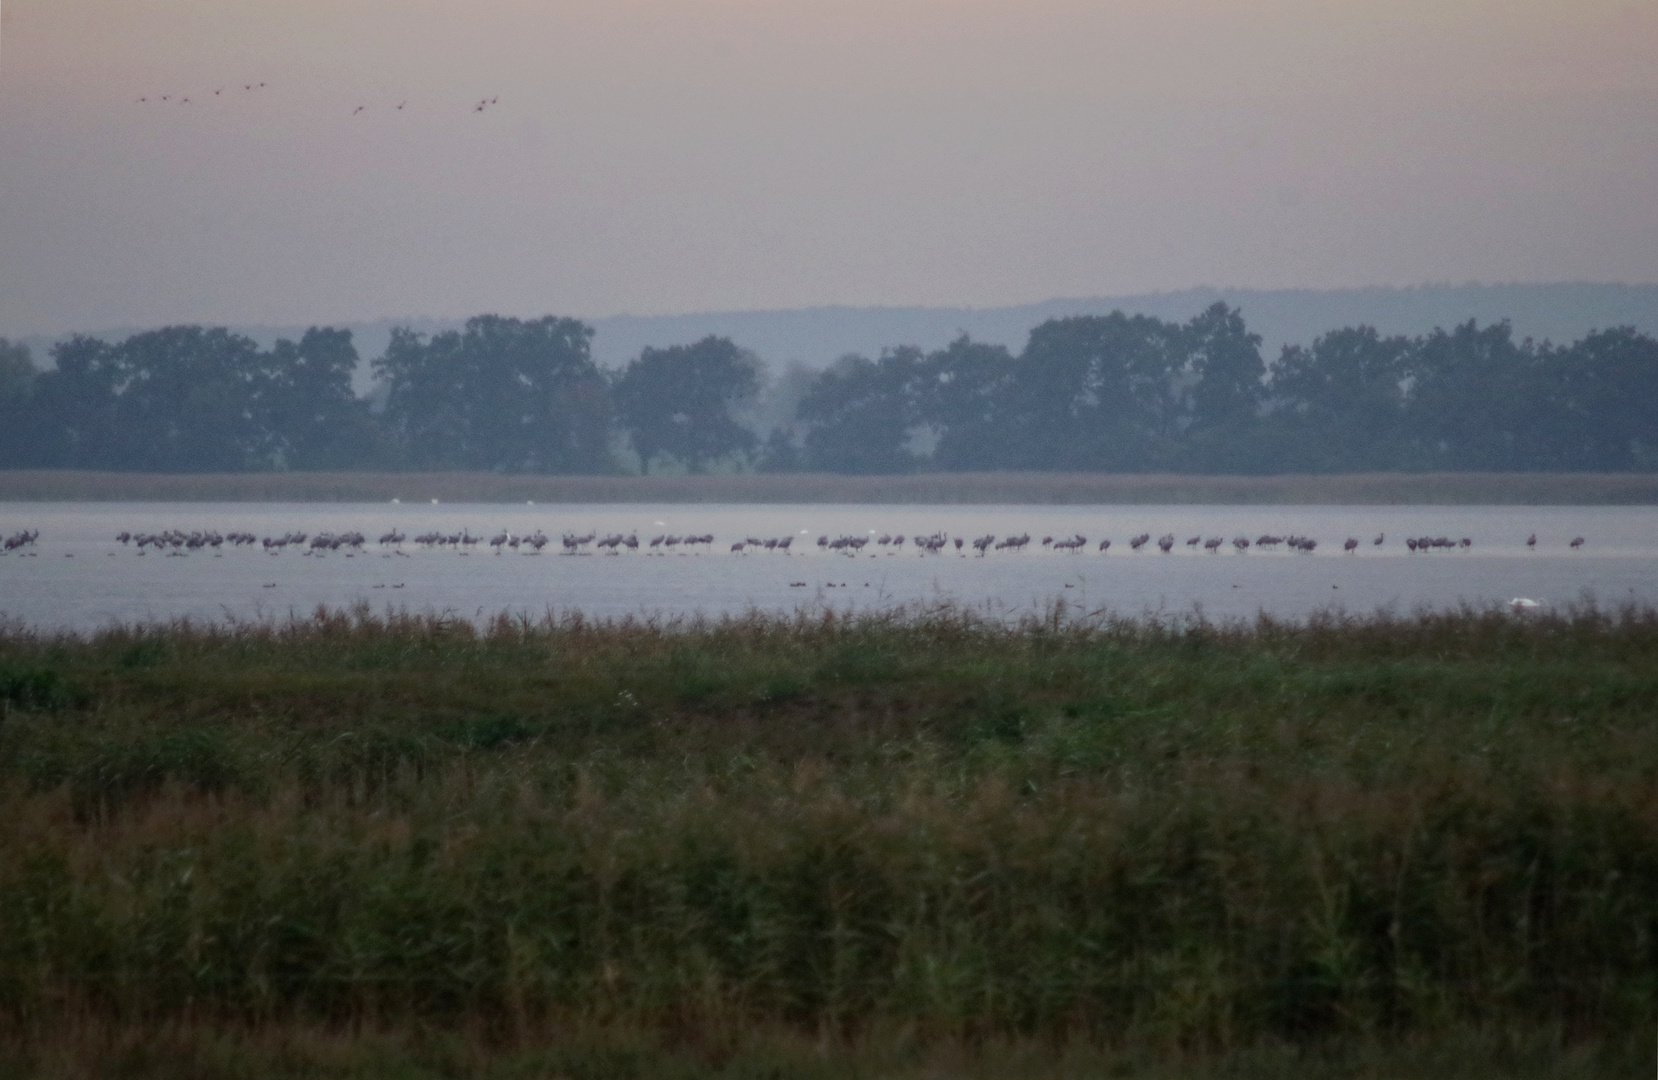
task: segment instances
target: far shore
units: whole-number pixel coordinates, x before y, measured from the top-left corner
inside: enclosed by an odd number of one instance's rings
[[[434,473],[327,472],[308,473],[162,474],[52,470],[0,470],[0,502],[87,501],[234,502],[386,502],[527,503],[864,503],[1090,505],[1123,504],[1391,505],[1408,504],[1579,505],[1658,505],[1658,474],[1452,473],[1241,476],[1065,473],[930,473],[883,476],[847,476],[827,474],[772,474],[567,476],[448,472]]]

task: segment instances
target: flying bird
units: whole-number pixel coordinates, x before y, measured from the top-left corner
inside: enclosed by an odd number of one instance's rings
[[[350,114],[354,116],[366,110],[366,106],[359,105],[354,111]]]
[[[406,101],[398,104],[395,108],[399,111],[403,110],[407,103]]]

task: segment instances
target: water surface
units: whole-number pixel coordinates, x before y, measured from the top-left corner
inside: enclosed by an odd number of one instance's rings
[[[1494,604],[1525,596],[1559,607],[1591,597],[1603,604],[1658,603],[1658,510],[1646,507],[1251,506],[593,505],[378,504],[0,503],[0,537],[38,529],[39,542],[0,558],[0,616],[39,628],[93,630],[116,622],[280,618],[354,604],[480,618],[504,611],[531,615],[576,611],[598,617],[708,615],[764,610],[888,608],[900,603],[951,602],[1012,616],[1045,610],[1058,598],[1080,610],[1249,617],[1261,612],[1293,618],[1331,607],[1359,613]],[[255,537],[361,531],[369,539],[361,552],[268,553],[260,547],[203,549],[176,556],[117,543],[118,532],[251,532]],[[638,551],[561,553],[564,534],[637,534]],[[1264,534],[1309,536],[1319,543],[1313,553],[1233,548],[1231,539]],[[553,539],[543,552],[491,551],[487,539],[503,532],[525,537],[540,529]],[[972,538],[1029,533],[1033,541],[1024,550],[973,554]],[[909,538],[938,533],[967,540],[962,553],[920,554]],[[484,538],[473,546],[426,548],[411,541],[422,532],[464,532]],[[1413,555],[1404,541],[1421,536],[1471,540],[1471,547]],[[710,534],[716,542],[705,548],[648,548],[655,535]],[[872,538],[856,557],[824,551],[815,540],[847,535]],[[1175,534],[1174,552],[1128,548],[1132,536]],[[738,541],[794,537],[790,552],[730,548]],[[1040,540],[1081,536],[1087,544],[1073,553],[1044,548]],[[1224,541],[1215,554],[1185,544],[1193,536]],[[412,540],[383,547],[375,540],[395,530]],[[903,547],[874,542],[903,534]],[[1342,551],[1349,537],[1360,540],[1355,553]]]

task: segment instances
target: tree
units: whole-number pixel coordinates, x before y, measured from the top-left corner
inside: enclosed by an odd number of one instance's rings
[[[1271,422],[1282,444],[1280,461],[1313,471],[1355,471],[1398,467],[1405,462],[1404,429],[1405,387],[1414,345],[1403,336],[1383,337],[1373,328],[1363,326],[1326,333],[1308,347],[1287,345],[1274,369],[1269,392]]]
[[[255,417],[256,384],[260,375],[260,353],[255,341],[222,328],[177,326],[135,335],[115,347],[111,355],[116,394],[115,426],[118,467],[168,472],[237,471],[260,465],[261,442]]]
[[[1538,454],[1539,431],[1553,426],[1559,419],[1549,415],[1557,407],[1546,391],[1546,366],[1532,342],[1516,343],[1507,321],[1480,328],[1473,319],[1449,332],[1440,329],[1420,340],[1413,352],[1409,374],[1412,380],[1404,416],[1422,462],[1432,468],[1506,470],[1545,467],[1546,455]]]
[[[1018,414],[1018,444],[1024,452],[1020,467],[1121,470],[1153,467],[1167,461],[1178,436],[1179,399],[1177,379],[1183,358],[1181,327],[1146,316],[1129,316],[1120,311],[1104,316],[1084,316],[1050,320],[1032,330],[1018,365],[1012,400]]]
[[[1559,431],[1551,433],[1553,467],[1589,470],[1652,469],[1658,461],[1658,341],[1627,326],[1590,334],[1568,348],[1549,351],[1543,359],[1550,385],[1558,390],[1561,411]]]
[[[709,336],[694,344],[663,349],[645,348],[616,381],[614,395],[617,412],[640,458],[642,471],[648,472],[651,462],[661,455],[679,461],[691,472],[700,472],[713,461],[752,450],[758,442],[754,434],[734,419],[732,410],[755,395],[759,387],[759,361],[726,338]]]
[[[1190,392],[1190,418],[1192,427],[1201,430],[1240,430],[1255,420],[1263,395],[1263,379],[1267,371],[1259,351],[1261,336],[1250,333],[1239,311],[1218,302],[1188,322],[1184,328],[1190,373],[1195,379]]]
[[[0,337],[0,468],[40,463],[30,459],[33,451],[38,450],[38,411],[32,401],[38,376],[27,347]]]
[[[996,469],[1013,466],[1021,459],[1019,441],[1024,435],[1012,400],[1018,374],[1012,356],[1004,346],[974,342],[963,333],[946,347],[927,356],[924,363],[916,363],[920,377],[914,380],[914,390],[902,416],[906,425],[921,423],[931,426],[939,435],[932,455],[935,466],[948,470]],[[901,381],[893,381],[896,390],[905,390]]]
[[[783,473],[800,471],[803,466],[803,457],[801,451],[788,431],[781,427],[774,427],[760,450],[756,466],[759,472]]]
[[[0,398],[8,399],[26,396],[32,387],[36,374],[29,348],[20,342],[15,344],[0,336]]]
[[[916,458],[907,445],[920,421],[917,399],[925,362],[919,349],[905,347],[885,353],[878,362],[854,355],[845,356],[824,372],[798,406],[798,418],[806,424],[805,457],[808,469],[856,474],[900,473],[915,468]]]
[[[101,340],[78,335],[52,347],[53,367],[39,374],[34,381],[30,409],[34,416],[32,447],[24,448],[23,463],[68,468],[119,468],[115,347]]]
[[[264,359],[258,394],[259,425],[264,438],[263,457],[275,467],[299,470],[362,467],[377,458],[377,436],[367,402],[354,396],[351,379],[359,361],[350,330],[309,328],[298,343],[280,339]]]
[[[1264,396],[1265,366],[1260,354],[1260,337],[1249,332],[1239,311],[1218,302],[1188,322],[1184,328],[1187,357],[1186,370],[1190,381],[1186,454],[1191,466],[1225,472],[1251,472],[1263,467],[1254,438]]]
[[[576,320],[549,316],[532,322],[486,314],[469,320],[462,331],[439,333],[427,341],[409,329],[395,329],[385,355],[374,363],[374,371],[389,384],[385,416],[395,433],[408,463],[417,467],[556,472],[605,471],[610,465],[608,446],[609,401],[604,380],[590,356],[591,329]]]

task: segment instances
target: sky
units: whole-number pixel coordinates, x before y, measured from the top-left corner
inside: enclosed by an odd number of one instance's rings
[[[1192,287],[1327,288],[1447,281],[1658,281],[1658,0],[148,0],[0,0],[0,335],[44,334],[189,322],[290,325],[406,316],[651,314],[827,305],[992,305]]]

